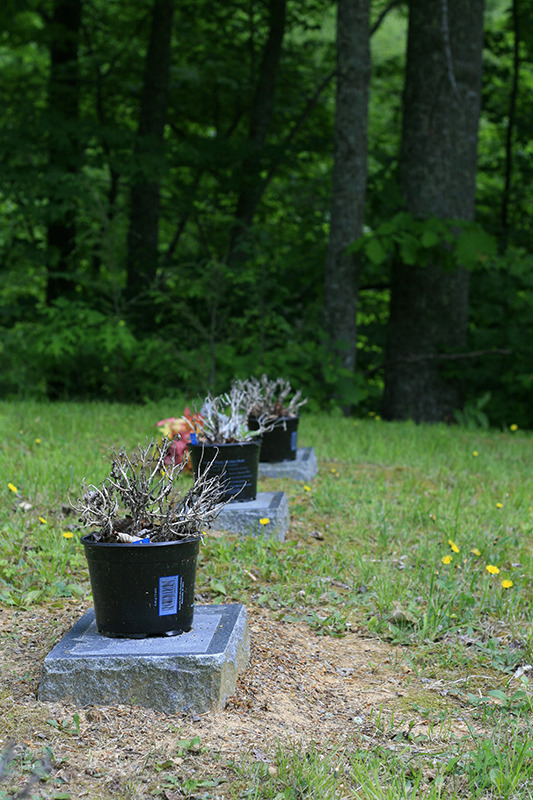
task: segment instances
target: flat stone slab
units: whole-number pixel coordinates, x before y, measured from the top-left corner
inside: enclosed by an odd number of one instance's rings
[[[314,448],[298,448],[296,452],[296,457],[293,461],[271,462],[259,462],[259,477],[268,478],[288,478],[299,481],[310,482],[318,473],[318,464]]]
[[[283,542],[289,527],[289,504],[287,496],[284,492],[258,492],[254,501],[233,502],[225,506],[213,524],[213,528],[240,534],[262,536],[269,538],[274,537]]]
[[[39,701],[72,703],[79,706],[123,704],[141,706],[172,714],[187,711],[199,713],[223,709],[228,698],[234,693],[237,677],[249,662],[249,633],[246,609],[240,604],[195,606],[192,631],[175,636],[158,636],[141,639],[107,638],[96,631],[94,608],[89,609],[45,658],[38,693]]]

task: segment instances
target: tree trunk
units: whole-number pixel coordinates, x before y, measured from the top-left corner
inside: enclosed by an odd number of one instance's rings
[[[241,186],[236,206],[234,222],[231,231],[228,255],[228,262],[233,263],[236,259],[241,260],[247,256],[246,247],[246,238],[253,221],[255,213],[263,192],[263,182],[259,179],[262,166],[262,155],[272,119],[279,64],[281,59],[283,39],[285,31],[286,11],[287,0],[269,0],[269,31],[263,52],[250,109],[250,120],[248,138],[248,153],[243,162]]]
[[[356,357],[357,269],[355,255],[346,253],[346,248],[362,235],[367,175],[367,129],[370,70],[369,25],[369,0],[339,0],[337,16],[337,85],[334,142],[334,162],[330,230],[325,270],[323,310],[324,325],[333,362],[351,373],[355,371]]]
[[[483,0],[410,0],[410,7],[399,180],[407,209],[417,218],[435,217],[445,219],[470,220],[474,219],[478,128],[480,109],[483,31]],[[383,415],[389,419],[412,418],[417,421],[434,421],[451,419],[454,410],[462,405],[461,385],[442,374],[440,356],[443,351],[464,348],[467,338],[469,275],[460,265],[450,271],[433,262],[425,267],[414,267],[397,262],[393,266],[390,314],[387,337]]]
[[[50,25],[50,72],[48,88],[49,143],[48,148],[50,181],[52,188],[49,194],[49,219],[47,229],[47,303],[60,297],[71,295],[75,288],[72,259],[75,251],[76,239],[75,200],[71,182],[65,179],[79,171],[79,143],[78,110],[79,86],[78,49],[82,7],[82,0],[56,0]]]
[[[174,10],[174,0],[154,0],[149,43],[146,57],[138,126],[138,140],[135,157],[138,165],[138,171],[131,189],[131,199],[129,225],[127,241],[127,279],[126,294],[130,307],[130,317],[138,330],[150,330],[153,325],[153,304],[149,295],[157,275],[160,199],[160,177],[154,167],[162,157],[168,101],[169,76],[171,59],[172,25]]]

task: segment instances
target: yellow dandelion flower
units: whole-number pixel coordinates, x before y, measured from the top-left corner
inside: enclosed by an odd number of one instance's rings
[[[429,518],[434,522],[436,521],[436,515],[434,513],[430,513],[432,514],[429,514]]]
[[[475,450],[474,450],[472,454],[474,458],[479,456],[479,452]]]
[[[490,564],[486,565],[486,570],[491,574],[499,574],[500,571],[498,567]]]
[[[511,426],[510,424],[510,429],[512,432],[516,432],[518,429],[518,425],[516,424],[512,424]]]
[[[304,485],[304,487],[303,487],[305,491],[310,492],[311,490],[311,489],[308,485]]]
[[[43,517],[39,517],[39,521],[43,524],[47,524],[46,518],[45,520]]]
[[[41,443],[41,439],[40,438],[36,438],[35,441],[36,444],[40,444]]]
[[[452,560],[452,556],[451,555],[447,555],[441,558],[442,563],[446,565],[450,564]]]
[[[259,523],[262,525],[267,525],[270,521],[271,520],[267,517],[264,517],[259,520]]]
[[[375,420],[379,421],[381,420],[381,416],[377,414],[375,416]]]
[[[14,493],[18,493],[18,489],[14,484],[10,483],[8,483],[8,488]]]
[[[448,543],[450,547],[454,553],[458,553],[460,552],[460,548],[456,545],[454,541],[450,539],[448,539]]]
[[[501,581],[501,584],[502,588],[507,589],[512,587],[513,585],[513,581],[508,579],[505,579]]]
[[[503,504],[501,502],[497,502],[499,503],[496,503],[496,507],[499,509],[503,508]]]
[[[471,551],[471,553],[477,556],[479,556],[481,555],[481,551],[477,548],[472,548]]]
[[[73,538],[74,535],[72,531],[64,531],[62,534],[62,535],[65,539],[69,539]]]

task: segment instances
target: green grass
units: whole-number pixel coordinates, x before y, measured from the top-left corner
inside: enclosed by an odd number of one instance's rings
[[[466,741],[450,741],[443,752],[433,746],[430,734],[424,744],[405,724],[410,715],[427,715],[429,733],[447,727],[451,711],[426,707],[424,698],[406,710],[401,723],[375,715],[371,728],[382,737],[355,740],[340,751],[321,753],[280,747],[269,764],[235,764],[223,789],[211,782],[209,774],[192,776],[188,797],[294,798],[533,797],[533,758],[529,672],[511,689],[507,683],[518,666],[532,664],[532,622],[533,438],[528,432],[471,430],[455,427],[384,423],[376,418],[355,421],[326,415],[303,415],[300,426],[300,446],[314,446],[321,471],[308,487],[296,482],[264,480],[259,489],[287,491],[292,522],[286,542],[231,535],[205,539],[198,569],[198,593],[207,602],[242,602],[268,609],[274,620],[305,621],[317,636],[344,636],[349,628],[399,645],[414,671],[436,679],[444,677],[458,688],[449,694],[467,708],[471,719],[495,733],[491,742],[472,728]],[[68,510],[68,497],[77,493],[82,479],[97,483],[106,474],[105,454],[112,445],[132,447],[152,436],[157,419],[177,414],[185,404],[181,401],[134,407],[99,404],[0,403],[0,544],[0,603],[30,610],[35,604],[58,605],[70,597],[91,597],[76,518]],[[491,670],[496,694],[479,692],[473,676]],[[397,747],[384,751],[383,736],[394,742],[397,735]]]

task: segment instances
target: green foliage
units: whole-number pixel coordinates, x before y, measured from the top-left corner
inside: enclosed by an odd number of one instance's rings
[[[430,218],[416,220],[410,212],[400,212],[381,224],[375,231],[368,231],[347,249],[351,252],[362,252],[373,266],[379,267],[387,260],[398,258],[404,263],[412,266],[423,267],[430,263],[437,263],[443,268],[454,269],[460,266],[471,270],[482,260],[495,253],[495,241],[479,225],[458,220]]]
[[[512,248],[504,255],[488,259],[472,274],[470,346],[471,350],[481,355],[469,365],[467,389],[467,402],[479,404],[479,398],[487,398],[483,405],[483,412],[493,425],[508,426],[514,423],[524,428],[532,425],[531,394],[533,387],[533,341],[530,333],[533,329],[533,257],[523,249]]]
[[[511,173],[507,173],[506,151],[513,68],[514,33],[505,2],[490,2],[486,16],[484,97],[479,149],[478,225],[450,227],[447,220],[415,220],[403,212],[396,179],[400,132],[407,8],[403,3],[388,13],[372,39],[373,67],[369,120],[367,232],[354,247],[361,255],[357,375],[327,362],[321,327],[322,287],[331,200],[332,133],[335,92],[334,6],[306,0],[290,4],[270,128],[263,146],[256,150],[249,135],[262,52],[268,37],[268,9],[261,4],[186,2],[176,6],[168,115],[163,152],[139,154],[135,136],[151,7],[141,0],[84,3],[78,65],[80,76],[79,119],[53,123],[55,109],[49,107],[50,47],[54,40],[48,0],[22,4],[9,1],[2,9],[0,154],[2,162],[0,270],[0,393],[2,397],[98,398],[137,401],[165,396],[174,389],[193,395],[224,392],[236,376],[283,374],[310,396],[315,409],[354,404],[360,416],[378,408],[381,396],[391,257],[419,267],[433,259],[452,269],[459,262],[472,270],[470,351],[486,354],[446,364],[449,373],[464,380],[468,401],[457,417],[467,424],[533,424],[533,413],[527,400],[531,386],[529,254],[531,250],[531,79],[532,16],[529,3],[520,3],[520,69],[516,112],[513,123]],[[160,181],[159,260],[155,282],[145,290],[156,312],[154,330],[141,333],[132,326],[124,293],[127,278],[125,258],[131,182],[140,175]],[[47,250],[47,225],[75,215],[76,243],[66,280],[69,295],[45,309],[47,279],[54,262]],[[228,255],[246,167],[251,160],[258,201],[252,225],[245,238],[245,261],[233,261]],[[67,138],[76,151],[76,167],[50,165],[50,144],[60,148]],[[508,174],[511,178],[507,222],[502,219],[502,198]],[[377,20],[387,4],[372,3],[372,20]],[[498,241],[500,255],[495,257],[492,236]]]

